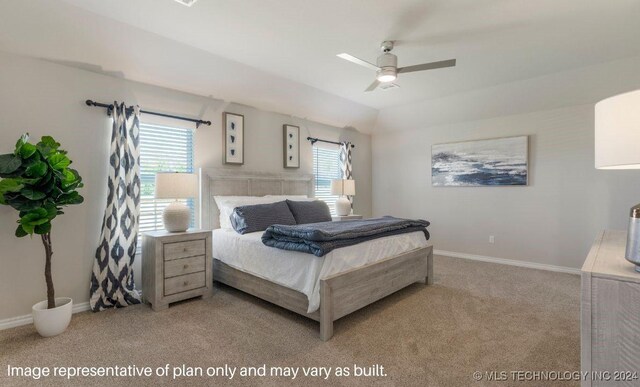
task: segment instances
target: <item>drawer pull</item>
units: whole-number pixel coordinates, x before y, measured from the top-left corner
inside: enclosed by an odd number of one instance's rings
[[[188,281],[184,281],[183,286],[188,286],[189,282]]]
[[[188,269],[189,265],[187,264],[186,263],[183,267],[184,270]]]

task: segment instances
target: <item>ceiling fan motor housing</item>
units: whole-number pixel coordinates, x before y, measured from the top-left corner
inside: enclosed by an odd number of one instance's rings
[[[377,62],[377,66],[381,68],[390,67],[396,68],[397,66],[397,56],[393,54],[389,53],[383,53],[378,57]]]

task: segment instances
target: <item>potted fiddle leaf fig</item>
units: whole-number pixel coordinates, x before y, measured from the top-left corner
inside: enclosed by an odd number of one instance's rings
[[[76,191],[83,186],[82,179],[76,170],[69,168],[71,161],[67,156],[67,152],[59,148],[60,144],[49,136],[45,136],[35,145],[29,142],[28,132],[18,140],[13,153],[0,155],[0,204],[10,206],[19,212],[15,236],[19,238],[27,236],[39,235],[44,246],[45,254],[45,275],[47,291],[47,300],[35,304],[32,309],[35,327],[40,334],[45,337],[54,336],[63,332],[71,321],[72,303],[71,298],[55,298],[51,269],[53,252],[51,234],[53,220],[58,216],[63,214],[62,208],[69,205],[80,204],[85,199]]]

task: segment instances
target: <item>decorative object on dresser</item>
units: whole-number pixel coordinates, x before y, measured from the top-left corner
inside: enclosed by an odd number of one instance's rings
[[[527,185],[528,177],[528,136],[511,137],[432,145],[432,186],[522,186]]]
[[[189,227],[191,219],[191,210],[187,205],[179,201],[179,199],[187,199],[197,197],[197,184],[198,178],[196,174],[186,173],[157,173],[155,184],[155,199],[174,199],[174,201],[164,208],[163,215],[163,221],[165,229],[170,232],[185,232]]]
[[[224,149],[223,164],[231,164],[240,165],[244,164],[244,116],[235,113],[223,112],[223,145]]]
[[[630,379],[637,370],[637,363],[640,357],[640,274],[634,271],[634,265],[624,260],[626,232],[606,230],[600,233],[594,243],[582,268],[581,303],[581,365],[583,374],[588,375],[607,372],[612,375],[616,372],[620,373],[621,378],[619,383],[614,383],[613,380],[585,378],[582,382],[582,387],[618,385],[637,386],[638,379]]]
[[[55,297],[52,275],[52,257],[53,253],[51,238],[52,220],[63,213],[62,208],[68,205],[80,204],[85,199],[76,191],[83,186],[82,179],[76,170],[69,168],[71,161],[67,156],[67,152],[59,148],[60,144],[51,137],[45,136],[36,144],[30,144],[28,133],[21,136],[16,145],[13,153],[0,155],[0,204],[8,205],[20,212],[15,236],[19,238],[35,234],[40,235],[45,251],[45,277],[47,292],[47,299],[32,306],[32,315],[36,329],[41,336],[48,337],[57,335],[65,331],[71,320],[72,308],[72,298]]]
[[[640,169],[640,151],[638,147],[640,140],[640,89],[608,98],[599,102],[595,106],[595,168],[600,169]],[[636,265],[636,271],[640,271],[640,204],[631,207],[625,257]]]
[[[178,233],[169,233],[162,231],[143,233],[142,238],[142,280],[143,300],[151,304],[154,311],[166,309],[170,303],[200,296],[206,298],[212,296],[212,281],[211,230],[195,230]]]
[[[339,216],[332,216],[332,221],[339,221],[358,220],[362,220],[364,216],[360,215],[350,214],[351,215]]]
[[[283,127],[284,168],[300,168],[300,149],[299,138],[300,128],[296,126],[284,124]]]
[[[335,203],[335,208],[337,216],[345,216],[350,214],[352,209],[351,207],[351,203],[347,197],[348,196],[355,196],[355,181],[348,179],[336,179],[331,181],[331,194],[340,196]]]

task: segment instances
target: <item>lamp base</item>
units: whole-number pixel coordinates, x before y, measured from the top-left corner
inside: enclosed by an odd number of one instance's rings
[[[631,208],[627,238],[625,257],[628,261],[636,265],[635,270],[640,273],[640,204],[639,204]]]
[[[189,226],[190,222],[191,215],[189,207],[184,204],[177,201],[174,201],[165,208],[163,212],[163,221],[165,229],[169,232],[183,232],[187,230]]]
[[[337,199],[335,203],[336,213],[339,216],[346,216],[350,214],[351,210],[351,204],[349,200],[344,196],[342,196],[338,199]]]

